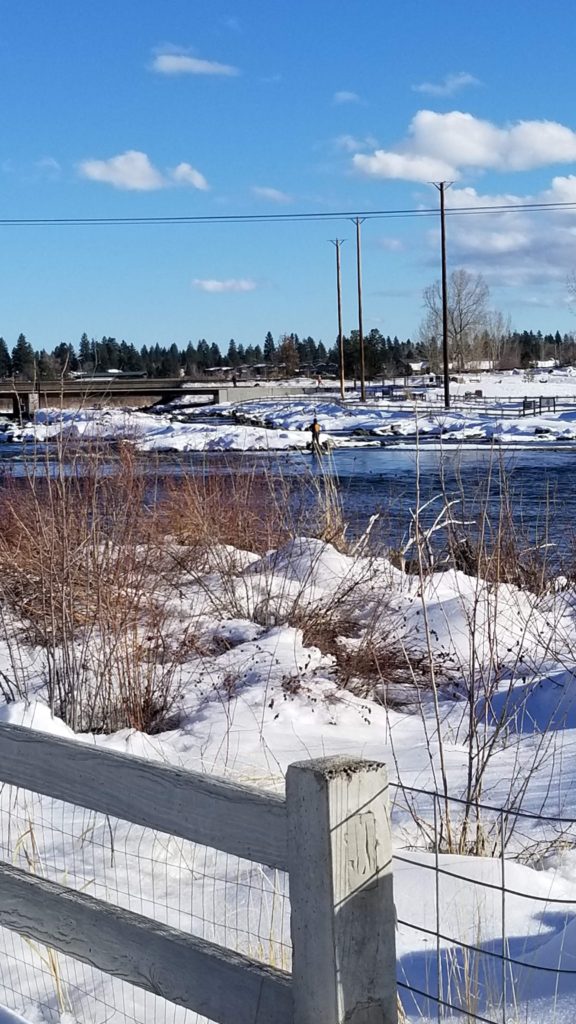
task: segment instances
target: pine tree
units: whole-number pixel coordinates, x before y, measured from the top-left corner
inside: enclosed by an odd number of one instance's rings
[[[197,358],[198,370],[202,373],[206,371],[211,364],[210,359],[210,347],[205,339],[200,339],[197,348]]]
[[[160,376],[170,378],[178,377],[180,374],[180,357],[178,348],[174,342],[167,351],[164,349],[160,364]]]
[[[276,349],[273,337],[270,331],[266,334],[264,345],[263,354],[265,362],[270,363],[274,361]]]
[[[197,351],[190,340],[185,352],[185,362],[184,367],[186,376],[191,376],[195,375],[197,368]]]
[[[86,371],[94,368],[94,352],[93,345],[90,341],[86,333],[83,333],[80,340],[79,353],[79,361],[81,370]]]
[[[15,346],[12,351],[12,370],[15,375],[31,378],[34,376],[35,366],[35,361],[34,352],[31,346],[26,339],[25,335],[21,333],[18,338]]]
[[[54,348],[52,354],[57,364],[58,370],[57,377],[64,373],[69,373],[78,369],[78,360],[73,346],[63,342]]]
[[[54,354],[48,354],[45,349],[40,351],[37,364],[38,368],[38,374],[41,378],[53,380],[57,379],[61,377],[61,369],[60,362]]]
[[[12,373],[12,362],[7,345],[4,338],[0,337],[0,378],[10,376]]]
[[[229,343],[228,350],[226,358],[226,362],[232,367],[236,367],[239,363],[238,352],[235,340],[232,338]]]

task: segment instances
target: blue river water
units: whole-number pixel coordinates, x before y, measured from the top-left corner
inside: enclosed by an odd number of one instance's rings
[[[138,456],[141,471],[174,478],[190,473],[223,473],[268,472],[289,480],[297,480],[311,473],[314,477],[327,479],[335,484],[352,533],[360,533],[374,513],[380,513],[380,531],[387,530],[391,541],[396,542],[405,534],[411,510],[432,500],[423,516],[423,522],[432,522],[440,509],[440,494],[456,501],[455,516],[478,521],[483,510],[495,523],[505,501],[516,524],[528,538],[540,537],[548,530],[551,542],[563,549],[576,539],[576,450],[539,447],[535,449],[495,449],[488,447],[420,447],[418,453],[414,448],[398,445],[384,448],[343,448],[319,459],[302,452],[260,453],[170,453]],[[26,473],[27,456],[21,445],[2,444],[0,448],[0,473],[17,476]],[[111,450],[110,465],[114,464],[114,454]]]

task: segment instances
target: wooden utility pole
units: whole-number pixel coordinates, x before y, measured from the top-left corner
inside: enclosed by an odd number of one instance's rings
[[[441,253],[441,276],[442,298],[442,342],[444,386],[444,406],[446,410],[450,408],[448,331],[448,311],[447,278],[446,242],[445,219],[445,190],[452,182],[442,182],[434,183],[440,194]]]
[[[343,400],[345,396],[344,355],[344,347],[342,323],[341,288],[341,275],[340,246],[344,240],[336,239],[331,243],[335,245],[336,253],[337,289],[338,334],[339,367],[340,389],[340,395]]]
[[[353,220],[356,225],[357,274],[358,306],[358,326],[359,340],[360,362],[361,396],[362,401],[366,401],[365,360],[362,311],[362,279],[361,256],[361,239],[360,226],[364,219],[358,217]]]

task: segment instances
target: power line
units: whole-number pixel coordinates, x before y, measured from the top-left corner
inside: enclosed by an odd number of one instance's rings
[[[100,217],[0,218],[0,226],[103,226],[228,224],[346,220],[361,218],[367,220],[402,218],[438,217],[438,208],[408,208],[352,211],[312,212],[260,214],[188,215],[142,217]],[[446,216],[456,216],[502,214],[518,212],[548,212],[576,210],[576,202],[531,202],[455,207],[445,209]]]

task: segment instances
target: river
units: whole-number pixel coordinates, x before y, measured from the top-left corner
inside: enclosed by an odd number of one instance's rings
[[[219,473],[269,472],[295,482],[311,473],[315,479],[326,479],[336,486],[351,533],[357,535],[364,530],[371,516],[379,512],[378,530],[391,543],[397,544],[406,533],[411,510],[432,500],[423,513],[423,522],[430,524],[439,512],[442,493],[457,501],[454,510],[455,517],[479,522],[482,509],[495,524],[505,495],[516,525],[530,542],[548,529],[552,543],[563,550],[571,544],[576,522],[576,451],[540,448],[536,450],[477,447],[421,446],[418,452],[411,446],[398,445],[385,448],[336,449],[331,455],[317,459],[304,452],[266,453],[169,453],[137,457],[142,471],[172,477],[198,472]],[[29,455],[22,445],[5,444],[0,447],[0,470],[19,477],[29,470]],[[115,458],[111,450],[107,464],[113,466]],[[34,453],[37,460],[40,454],[37,446]],[[45,466],[40,456],[39,467]]]

